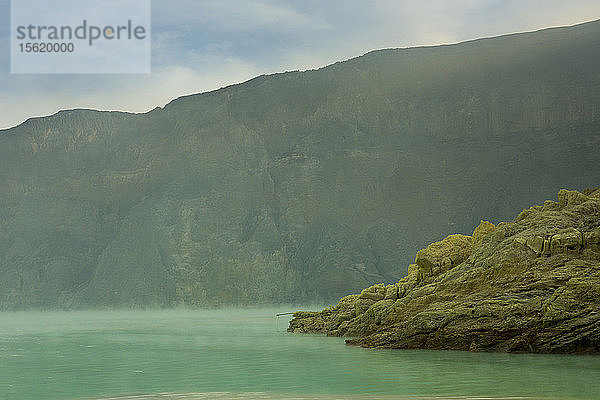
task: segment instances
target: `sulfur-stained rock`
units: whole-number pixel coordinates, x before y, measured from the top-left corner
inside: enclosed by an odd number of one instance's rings
[[[513,240],[513,243],[515,247],[515,248],[520,249],[526,246],[528,246],[527,243],[527,239],[520,237],[518,237]]]
[[[589,232],[584,234],[584,246],[592,249],[599,250],[600,250],[600,227],[598,227],[593,230]]]
[[[480,246],[486,236],[494,231],[496,227],[493,223],[486,221],[482,220],[478,226],[477,226],[473,232],[473,248],[476,248]]]
[[[410,264],[408,267],[408,276],[415,275],[416,275],[419,273],[420,269],[418,265],[416,264]]]
[[[301,311],[294,313],[294,323],[293,327],[290,323],[289,331],[298,333],[305,332],[315,332],[322,333],[325,329],[325,320],[324,318],[328,317],[323,312],[319,313],[313,312],[304,312]]]
[[[550,235],[546,235],[546,238],[545,236],[543,246],[542,249],[542,254],[545,256],[550,256],[551,254],[551,242],[552,236]]]
[[[377,325],[381,324],[382,320],[387,314],[388,309],[396,302],[392,300],[385,300],[377,302],[370,307],[367,311],[360,316],[360,322],[362,325],[366,325],[365,329],[371,330],[376,329],[370,325]]]
[[[551,200],[547,200],[544,202],[543,211],[550,211],[559,210],[561,207],[560,203]]]
[[[377,302],[378,301],[370,299],[364,298],[360,298],[355,301],[354,306],[356,311],[355,312],[355,316],[359,316],[368,310],[371,306]]]
[[[587,248],[594,249],[598,248],[598,243],[600,243],[600,227],[589,232],[583,233],[575,228],[569,228],[563,229],[552,235],[545,235],[545,238],[538,235],[525,239],[521,237],[514,238],[514,243],[517,248],[521,248],[525,245],[536,254],[548,256],[564,253],[575,253]]]
[[[562,189],[564,190],[559,191],[558,196],[558,202],[561,207],[569,206],[573,206],[582,204],[589,200],[589,197],[577,191],[571,191]]]
[[[481,240],[476,228],[473,238],[461,235],[453,235],[418,252],[415,263],[409,267],[409,275],[394,285],[378,285],[366,289],[358,296],[343,298],[337,306],[316,314],[297,314],[288,329],[293,332],[319,332],[331,335],[356,337],[347,343],[378,348],[444,349],[479,351],[560,353],[600,353],[600,225],[600,197],[583,195],[577,192],[560,191],[558,205],[529,208],[512,223],[501,223],[485,235],[484,244],[471,254],[474,242]]]
[[[370,287],[363,290],[359,296],[359,299],[365,299],[377,301],[385,299],[386,289],[383,284],[379,284]]]
[[[544,246],[544,238],[540,236],[535,236],[526,240],[526,245],[533,251],[538,255],[542,253]]]
[[[399,290],[398,288],[399,284],[393,284],[395,285],[390,285],[386,286],[386,291],[384,299],[387,300],[394,300],[398,299],[398,294]]]
[[[551,254],[563,253],[570,252],[575,252],[579,251],[582,247],[583,242],[583,238],[581,232],[574,228],[568,228],[560,231],[556,234],[551,237]]]
[[[473,248],[473,238],[469,236],[457,234],[451,235],[439,242],[433,243],[426,248],[418,251],[414,262],[419,266],[421,273],[426,277],[435,277],[448,271],[461,263],[469,257]]]

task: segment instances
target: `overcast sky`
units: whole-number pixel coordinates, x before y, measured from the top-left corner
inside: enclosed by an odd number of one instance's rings
[[[453,43],[471,39],[573,24],[600,19],[600,0],[339,0],[156,0],[152,2],[152,73],[144,75],[30,75],[10,74],[9,37],[10,21],[9,0],[0,0],[0,129],[19,124],[29,117],[53,114],[60,109],[87,108],[144,112],[182,95],[206,91],[246,80],[261,74],[315,68],[357,56],[374,49]]]

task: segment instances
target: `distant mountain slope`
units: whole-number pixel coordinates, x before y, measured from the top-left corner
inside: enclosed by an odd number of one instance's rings
[[[468,42],[449,46],[377,51],[318,70],[264,76],[213,92],[179,98],[162,108],[140,115],[82,110],[64,111],[49,117],[32,119],[15,128],[0,132],[0,308],[239,304],[330,300],[380,281],[392,282],[403,276],[416,250],[452,232],[470,232],[482,217],[502,220],[564,187],[582,188],[598,182],[600,133],[600,21],[577,26]]]

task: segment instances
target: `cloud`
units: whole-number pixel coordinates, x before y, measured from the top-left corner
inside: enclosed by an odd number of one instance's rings
[[[575,0],[568,2],[553,0],[401,0],[343,0],[338,1],[308,0],[191,0],[153,1],[152,16],[152,75],[12,75],[8,73],[8,0],[0,0],[0,128],[15,125],[28,117],[51,114],[61,109],[83,107],[141,112],[160,106],[181,95],[205,91],[246,80],[260,74],[287,70],[315,68],[363,54],[373,49],[449,43],[514,32],[529,31],[551,26],[568,25],[600,18],[600,3],[596,0]]]
[[[223,32],[249,32],[261,30],[274,30],[279,32],[300,29],[321,29],[327,26],[318,14],[298,12],[293,7],[294,2],[287,1],[251,0],[207,0],[203,1],[191,0],[175,0],[168,2],[153,2],[154,21],[157,29],[166,28],[170,30],[186,27],[193,26],[195,30],[217,30]]]
[[[62,109],[85,108],[108,110],[123,110],[133,112],[144,112],[163,105],[180,96],[216,89],[235,83],[244,81],[262,73],[259,68],[243,60],[232,58],[207,57],[197,59],[199,64],[194,67],[175,65],[158,68],[150,75],[43,75],[44,79],[36,75],[13,75],[7,89],[0,91],[0,129],[16,125],[33,116],[51,115]]]

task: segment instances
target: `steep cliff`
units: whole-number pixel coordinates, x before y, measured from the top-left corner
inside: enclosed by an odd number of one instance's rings
[[[563,190],[558,194],[558,202],[550,201],[523,211],[514,222],[495,225],[482,221],[471,236],[453,235],[418,252],[407,277],[392,285],[379,284],[365,289],[360,294],[345,297],[335,306],[319,312],[297,312],[290,324],[288,331],[356,337],[346,342],[367,347],[469,350],[474,351],[539,352],[553,353],[572,352],[600,353],[600,190],[583,193]]]
[[[395,282],[407,273],[405,267],[418,249],[453,232],[471,232],[481,218],[499,221],[555,192],[563,185],[579,189],[596,183],[600,170],[596,155],[600,142],[600,22],[571,27],[474,41],[450,46],[382,50],[317,70],[264,76],[216,91],[184,97],[143,115],[73,109],[46,118],[34,118],[17,127],[0,132],[0,309],[106,306],[153,306],[329,301],[377,282]]]

